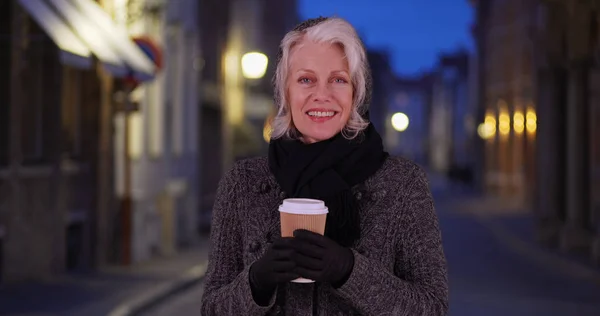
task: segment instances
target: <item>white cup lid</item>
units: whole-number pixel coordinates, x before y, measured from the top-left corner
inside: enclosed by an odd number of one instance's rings
[[[328,214],[328,209],[323,201],[314,199],[300,198],[291,198],[289,199],[285,199],[279,209],[280,213],[281,212],[296,214]]]

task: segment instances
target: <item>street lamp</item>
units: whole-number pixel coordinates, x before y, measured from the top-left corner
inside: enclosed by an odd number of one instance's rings
[[[402,132],[406,130],[409,124],[409,119],[407,115],[403,113],[399,112],[396,112],[391,118],[391,122],[392,126],[396,131],[401,132]]]
[[[494,116],[490,113],[488,113],[485,118],[484,123],[481,123],[478,127],[478,133],[481,138],[485,140],[490,139],[496,134],[496,120]]]
[[[241,62],[242,72],[245,78],[250,79],[260,79],[265,75],[268,63],[268,58],[265,54],[258,52],[250,52],[242,55]]]

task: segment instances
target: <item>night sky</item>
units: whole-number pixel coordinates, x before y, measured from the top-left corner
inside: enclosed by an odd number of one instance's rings
[[[393,68],[397,74],[410,75],[432,67],[435,63],[440,52],[449,52],[454,51],[461,47],[472,48],[472,41],[469,31],[473,13],[468,0],[299,0],[299,11],[301,18],[335,15],[346,19],[354,25],[369,48],[389,50]]]

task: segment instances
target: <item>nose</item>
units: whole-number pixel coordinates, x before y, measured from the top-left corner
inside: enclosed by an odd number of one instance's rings
[[[315,90],[313,96],[313,101],[316,102],[330,102],[331,98],[331,92],[329,86],[327,82],[320,81],[320,82],[315,85]]]

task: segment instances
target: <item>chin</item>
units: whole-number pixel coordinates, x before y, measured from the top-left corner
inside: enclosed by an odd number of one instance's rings
[[[307,143],[313,143],[327,140],[333,137],[339,132],[335,131],[323,132],[325,131],[317,133],[307,133],[303,134],[304,138]]]

